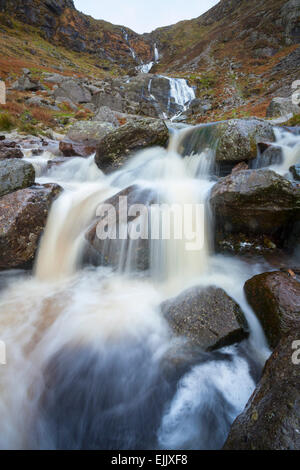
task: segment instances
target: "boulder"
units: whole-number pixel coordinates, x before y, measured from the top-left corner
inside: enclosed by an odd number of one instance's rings
[[[122,166],[131,154],[142,149],[154,146],[161,146],[166,147],[169,139],[169,132],[164,122],[162,121],[148,118],[150,119],[142,119],[127,123],[119,128],[110,133],[99,142],[95,158],[95,161],[98,167],[102,170],[115,170]]]
[[[27,74],[22,75],[17,81],[13,83],[12,88],[13,90],[24,91],[37,91],[43,89],[42,85],[36,80],[34,80]]]
[[[274,118],[284,116],[288,116],[291,114],[293,115],[300,114],[300,107],[297,105],[293,103],[292,98],[288,97],[290,98],[274,97],[276,98],[273,98],[268,108],[267,107],[266,117],[270,118]]]
[[[266,364],[260,381],[249,401],[244,411],[235,421],[232,426],[223,450],[300,450],[300,362],[294,363],[293,354],[298,362],[299,354],[293,350],[294,340],[299,342],[300,331],[298,327],[282,339]]]
[[[59,87],[55,89],[54,94],[54,98],[65,98],[69,99],[74,103],[90,103],[92,99],[92,96],[89,90],[80,82],[73,79],[68,79],[70,80],[65,80],[61,83]]]
[[[280,247],[285,246],[289,237],[296,229],[300,214],[300,188],[294,187],[291,182],[274,172],[266,169],[257,170],[243,170],[221,179],[212,189],[210,197],[210,203],[214,218],[215,225],[216,247],[220,249],[224,241],[232,236],[240,238],[245,236],[248,243],[255,244],[255,240],[266,237]]]
[[[276,347],[282,337],[291,329],[297,326],[300,328],[300,283],[285,272],[270,272],[258,275],[247,281],[244,288],[247,299],[260,321],[264,330],[270,345],[272,348]]]
[[[90,155],[96,151],[96,148],[99,143],[108,133],[114,130],[114,126],[110,122],[87,121],[79,121],[69,128],[69,129],[65,139],[61,141],[59,147],[64,156],[70,157],[77,156],[85,157]]]
[[[235,119],[227,121],[211,124],[202,125],[192,128],[182,141],[180,152],[183,156],[194,154],[200,154],[208,146],[215,149],[215,159],[217,164],[231,163],[234,165],[239,162],[252,160],[257,157],[257,144],[261,142],[271,142],[275,141],[275,136],[272,125],[265,121],[257,119]]]
[[[45,227],[49,210],[53,201],[61,191],[61,187],[55,184],[48,184],[44,185],[37,185],[8,194],[0,199],[0,250],[1,254],[0,269],[10,269],[19,267],[33,261],[38,245],[39,239]]]
[[[0,197],[4,196],[15,191],[28,187],[34,184],[35,178],[35,172],[34,168],[30,163],[16,159],[6,160],[0,161]]]
[[[187,337],[192,343],[208,351],[218,349],[241,341],[248,337],[248,328],[246,320],[242,311],[238,304],[231,298],[226,293],[223,289],[211,286],[205,288],[196,286],[182,293],[174,299],[168,300],[161,305],[161,309],[163,314],[176,334]]]
[[[134,220],[128,216],[128,212],[131,206],[137,204],[141,204],[148,206],[158,201],[153,191],[140,188],[137,184],[127,188],[102,203],[103,204],[108,204],[114,207],[116,215],[116,220],[109,214],[109,219],[110,227],[114,227],[114,222],[116,222],[117,238],[115,239],[110,238],[106,240],[99,239],[98,232],[99,224],[103,219],[100,217],[93,221],[86,233],[86,238],[91,249],[87,251],[93,264],[100,265],[108,265],[121,269],[145,271],[149,269],[150,263],[150,242],[149,238],[134,240],[124,240],[119,237],[120,230],[124,227],[119,221],[127,220],[129,224]],[[119,205],[120,197],[127,197],[127,207]],[[128,224],[125,229],[128,231]]]

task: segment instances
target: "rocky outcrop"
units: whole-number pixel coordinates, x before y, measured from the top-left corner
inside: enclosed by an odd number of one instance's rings
[[[103,209],[107,204],[114,208],[115,214],[109,212],[106,219],[99,217],[92,223],[86,233],[86,240],[88,241],[90,249],[87,250],[90,260],[97,265],[108,265],[120,269],[144,271],[148,270],[150,265],[150,241],[148,237],[142,238],[135,240],[122,238],[120,234],[124,232],[124,227],[127,234],[130,228],[128,224],[133,222],[134,218],[129,216],[129,211],[132,206],[138,204],[142,204],[147,207],[156,202],[156,196],[152,191],[143,189],[136,185],[129,187],[102,203]],[[105,225],[105,231],[112,230],[107,239],[102,239],[99,235],[99,228],[103,227],[103,222]],[[125,206],[120,202],[122,197],[127,197],[127,202]],[[126,220],[128,223],[126,227]]]
[[[68,157],[72,157],[76,156],[85,157],[89,156],[95,152],[97,147],[103,138],[109,133],[114,130],[114,126],[110,122],[87,121],[78,121],[69,129],[65,139],[59,143],[59,147],[64,156]]]
[[[22,266],[33,261],[38,245],[39,239],[45,227],[48,213],[53,201],[62,190],[57,184],[47,184],[42,186],[37,185],[8,194],[0,199],[0,248],[1,254],[0,269],[10,269]]]
[[[224,450],[300,450],[300,376],[299,355],[296,350],[299,346],[300,329],[296,328],[285,337],[280,342],[265,366],[262,378],[243,412],[232,425],[230,433],[224,446]],[[297,340],[296,348],[294,346]]]
[[[139,150],[154,146],[159,146],[166,147],[169,137],[168,129],[163,121],[151,119],[141,119],[124,125],[110,133],[99,142],[95,158],[95,162],[100,169],[104,171],[115,170],[121,167],[126,161],[130,155]]]
[[[243,313],[238,304],[221,289],[216,287],[195,287],[184,292],[174,299],[168,300],[162,304],[161,309],[165,317],[176,334],[187,337],[189,341],[205,350],[214,350],[240,341],[244,339],[248,336],[248,327]]]
[[[33,167],[30,163],[16,159],[11,159],[9,160],[0,161],[0,197],[5,196],[5,195],[21,189],[26,188],[34,184],[35,178],[35,171]]]
[[[153,55],[152,45],[141,36],[135,33],[126,27],[116,26],[104,21],[94,19],[77,11],[72,0],[26,0],[26,2],[19,0],[12,1],[6,0],[0,0],[0,12],[5,13],[6,18],[10,15],[22,22],[33,26],[39,30],[41,35],[46,39],[51,40],[51,44],[61,45],[66,48],[76,52],[84,52],[92,54],[100,63],[102,59],[106,64],[118,62],[124,65],[131,66],[138,65],[132,56],[131,47],[134,47],[137,55],[140,59],[146,62],[150,61]]]
[[[300,283],[294,279],[287,273],[278,271],[266,273],[256,276],[246,282],[245,287],[246,296],[249,303],[258,317],[262,325],[271,347],[274,348],[285,335],[290,330],[296,327],[300,328]]]
[[[42,85],[36,80],[33,80],[30,75],[30,71],[29,73],[25,73],[13,83],[12,88],[13,90],[22,91],[37,91],[43,89]]]
[[[293,103],[292,98],[288,98],[277,97],[273,98],[267,110],[266,115],[269,118],[274,118],[283,116],[287,116],[287,119],[292,115],[300,114],[300,107],[297,105]]]
[[[283,247],[296,226],[300,216],[299,210],[300,194],[299,188],[295,188],[288,180],[270,170],[262,169],[260,170],[247,170],[232,174],[222,179],[213,187],[210,198],[210,202],[214,217],[216,233],[216,246],[218,250],[224,246],[224,241],[229,240],[230,246],[230,237],[235,237],[239,240],[252,246],[252,251],[260,250],[260,237],[270,238],[271,243]],[[232,253],[238,251],[238,247],[231,246]]]

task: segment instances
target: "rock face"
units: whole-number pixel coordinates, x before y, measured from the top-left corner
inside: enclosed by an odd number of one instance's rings
[[[30,163],[16,159],[6,160],[0,161],[0,197],[12,192],[18,190],[28,187],[34,184],[35,178],[35,172],[34,168]]]
[[[138,204],[149,206],[157,201],[155,194],[151,191],[143,189],[136,185],[127,188],[104,202],[102,206],[108,204],[114,207],[116,216],[115,221],[113,216],[108,215],[108,219],[111,228],[115,226],[117,230],[115,239],[102,240],[98,235],[99,224],[103,218],[97,218],[91,225],[86,233],[86,239],[93,251],[89,255],[92,260],[95,264],[112,266],[122,270],[133,270],[144,271],[149,269],[150,263],[150,241],[148,237],[142,238],[136,240],[120,239],[120,230],[124,229],[124,220],[132,223],[133,217],[128,217],[128,212],[133,205]],[[120,205],[120,198],[127,197],[127,206]],[[125,228],[128,232],[128,224]]]
[[[98,167],[102,170],[115,170],[121,167],[131,154],[142,149],[154,146],[159,146],[166,147],[169,137],[168,129],[167,128],[163,121],[151,119],[141,119],[124,125],[110,133],[99,142],[95,158],[95,161]]]
[[[12,269],[33,261],[38,245],[39,239],[44,229],[51,204],[57,195],[61,192],[62,188],[55,184],[37,185],[29,188],[20,190],[5,196],[0,199],[0,248],[1,254],[0,269]]]
[[[66,48],[76,52],[86,52],[92,54],[101,63],[101,61],[112,62],[118,61],[124,65],[131,66],[137,65],[132,56],[131,47],[133,47],[141,60],[148,62],[151,60],[153,53],[152,47],[144,37],[137,34],[125,27],[115,26],[107,22],[100,20],[95,20],[89,16],[83,14],[76,10],[72,0],[26,0],[26,2],[19,0],[12,1],[8,0],[0,0],[0,12],[5,13],[6,17],[12,16],[23,23],[33,26],[39,30],[41,35],[55,45],[59,44]]]
[[[247,405],[244,412],[239,416],[233,424],[227,440],[224,446],[224,450],[300,450],[300,366],[292,362],[293,351],[292,346],[294,341],[299,341],[300,335],[300,329],[298,328],[282,339],[266,364],[261,381],[254,392]]]
[[[274,348],[290,329],[296,327],[300,328],[300,283],[285,272],[269,272],[254,277],[246,282],[245,287],[245,291],[247,299],[260,321],[262,325],[271,347]]]
[[[185,336],[194,344],[206,350],[214,350],[234,343],[239,342],[248,336],[247,322],[238,304],[225,293],[222,289],[214,287],[203,288],[199,287],[195,287],[184,292],[174,299],[169,300],[163,303],[161,307],[163,313],[176,334]]]
[[[284,116],[289,116],[290,114],[294,115],[296,114],[300,114],[300,107],[297,105],[293,103],[291,98],[286,98],[276,97],[274,98],[273,98],[267,110],[266,116],[270,118],[274,118]]]
[[[216,234],[216,245],[219,250],[224,241],[232,236],[246,239],[243,241],[255,244],[259,237],[270,237],[277,246],[284,246],[288,238],[296,227],[300,217],[299,210],[299,188],[294,188],[289,181],[272,171],[264,169],[258,170],[247,170],[232,174],[222,179],[213,187],[210,198],[211,207],[214,215]],[[231,251],[236,251],[234,246]]]
[[[114,126],[110,122],[87,121],[80,121],[76,123],[69,129],[65,140],[61,141],[59,147],[64,156],[78,156],[85,157],[90,155],[96,151],[96,147],[107,134],[114,130]]]

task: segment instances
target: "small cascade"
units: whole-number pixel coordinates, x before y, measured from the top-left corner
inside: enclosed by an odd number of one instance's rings
[[[281,148],[282,152],[282,161],[276,164],[276,162],[273,163],[272,168],[277,172],[283,175],[289,172],[290,167],[294,165],[300,161],[300,135],[297,133],[293,133],[283,128],[275,128],[276,144]]]

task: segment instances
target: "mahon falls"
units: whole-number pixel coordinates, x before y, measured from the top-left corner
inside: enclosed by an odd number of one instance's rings
[[[125,25],[117,26],[78,11],[73,0],[0,0],[0,450],[113,450],[111,463],[146,466],[146,456],[135,457],[134,451],[174,451],[160,461],[185,465],[181,451],[196,450],[300,450],[300,0],[223,0],[207,5],[204,15],[140,35]],[[124,450],[132,450],[132,456],[121,455]],[[119,0],[110,0],[118,10]]]

